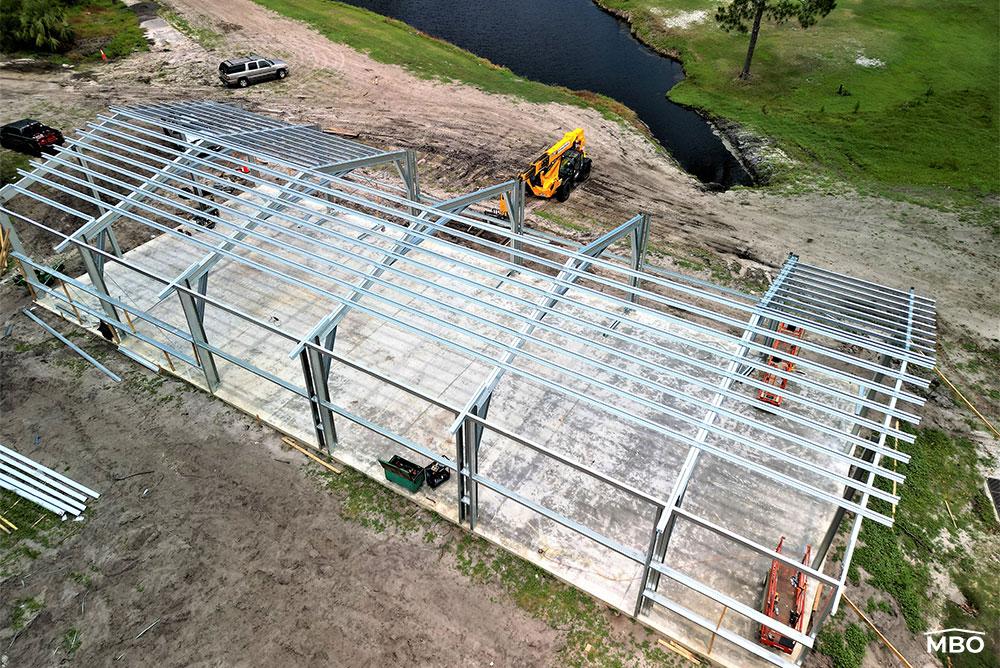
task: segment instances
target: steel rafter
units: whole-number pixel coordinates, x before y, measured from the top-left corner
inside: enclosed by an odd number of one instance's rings
[[[0,225],[19,219],[59,238],[59,248],[80,251],[91,283],[52,273],[98,304],[85,304],[40,284],[37,272],[50,270],[29,256],[14,233],[12,257],[22,265],[29,285],[54,303],[68,305],[204,372],[210,391],[226,381],[213,363],[216,356],[309,401],[318,444],[334,452],[339,445],[333,418],[346,419],[450,469],[457,475],[459,517],[477,532],[477,497],[480,485],[632,561],[642,572],[633,614],[649,622],[649,606],[659,605],[769,662],[787,666],[787,661],[656,592],[660,577],[669,578],[757,623],[766,623],[808,647],[815,638],[767,618],[751,605],[688,575],[670,563],[668,548],[675,525],[682,520],[764,557],[795,565],[794,561],[682,505],[701,454],[756,474],[855,517],[846,558],[851,559],[862,518],[889,524],[892,518],[868,506],[873,497],[895,504],[899,497],[878,487],[877,477],[903,483],[903,476],[882,464],[882,459],[909,460],[887,438],[912,441],[893,421],[917,422],[918,416],[899,405],[921,406],[923,399],[908,389],[928,386],[912,368],[934,366],[934,300],[799,262],[791,255],[762,299],[651,267],[644,262],[650,219],[641,215],[585,245],[525,228],[521,184],[509,182],[450,199],[420,193],[414,152],[376,149],[320,132],[314,126],[287,123],[218,103],[191,102],[116,109],[0,193]],[[668,497],[624,482],[502,426],[487,414],[494,390],[505,376],[516,377],[657,435],[665,447],[683,447],[688,453]],[[485,432],[507,439],[639,501],[654,514],[645,548],[621,543],[478,471],[479,442]],[[350,310],[389,324],[488,367],[480,386],[465,406],[453,406],[334,350],[337,328]],[[451,414],[456,443],[454,460],[339,406],[327,385],[332,362],[354,369]],[[256,318],[208,293],[209,272],[221,261],[253,270],[334,305],[304,336]],[[300,357],[301,376],[293,383],[210,342],[203,325],[207,306],[227,312],[289,342],[291,358]],[[177,277],[163,277],[122,256],[112,233],[116,220],[136,222],[206,254]],[[188,328],[179,329],[110,295],[102,276],[109,261],[164,285],[160,299],[176,291]],[[754,411],[756,391],[769,386],[752,375],[769,368],[765,360],[776,340],[801,346],[800,371],[783,394],[788,403],[763,420]],[[65,235],[7,205],[14,195],[26,196],[80,219],[80,228]],[[192,346],[191,356],[117,320],[119,312],[130,314]],[[845,576],[828,577],[814,563],[802,569],[835,590],[835,610]],[[508,220],[469,208],[500,196],[508,206]],[[812,335],[802,342],[776,329],[777,322],[803,327]],[[395,168],[404,185],[353,170]],[[607,252],[612,243],[630,238],[630,258]],[[209,223],[191,237],[174,228],[194,220]],[[40,185],[71,197],[68,204],[35,189]],[[828,492],[812,479],[842,484],[842,494]],[[99,208],[97,217],[78,209],[77,200]],[[730,443],[752,451],[751,456],[727,448]]]

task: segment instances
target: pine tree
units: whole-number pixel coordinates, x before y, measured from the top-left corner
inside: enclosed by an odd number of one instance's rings
[[[731,0],[717,8],[715,19],[726,32],[734,31],[745,34],[750,31],[750,40],[743,68],[739,76],[742,79],[749,79],[751,64],[759,33],[761,22],[765,18],[779,24],[794,18],[804,29],[812,26],[820,18],[827,16],[836,6],[835,0]]]

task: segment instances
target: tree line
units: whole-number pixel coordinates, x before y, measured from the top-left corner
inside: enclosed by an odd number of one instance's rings
[[[77,0],[0,0],[0,49],[7,53],[26,50],[56,53],[67,50],[73,44],[74,36],[73,30],[66,18],[66,10],[74,4],[78,4]]]

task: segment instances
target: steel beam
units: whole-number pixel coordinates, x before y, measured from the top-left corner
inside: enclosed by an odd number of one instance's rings
[[[212,251],[193,263],[186,269],[157,295],[158,300],[165,299],[173,290],[175,285],[181,282],[198,280],[209,272],[224,256],[222,252],[232,249],[236,243],[243,239],[262,222],[274,214],[281,211],[297,195],[289,195],[284,190],[276,200],[272,201],[242,224],[241,228],[234,232],[228,240],[222,242]],[[299,172],[297,176],[290,179],[286,184],[291,185],[296,183],[297,177],[303,174]],[[303,188],[302,193],[307,193],[309,189]]]
[[[451,425],[450,432],[455,433],[465,421],[465,416],[473,411],[473,407],[487,405],[506,368],[513,360],[518,350],[522,348],[539,322],[548,315],[559,298],[566,293],[578,275],[571,270],[579,267],[584,262],[570,259],[564,270],[556,279],[556,285],[550,289],[549,295],[540,302],[531,316],[532,321],[526,323],[520,331],[517,339],[502,359],[502,366],[496,366],[480,387],[471,397],[466,408]],[[581,249],[581,254],[590,257],[596,257],[618,240],[633,233],[643,225],[644,215],[640,214],[595,240]]]
[[[402,240],[396,241],[392,249],[386,253],[380,263],[370,269],[368,273],[351,293],[349,300],[354,303],[359,302],[384,273],[400,259],[435,233],[436,229],[425,235],[430,226],[417,221],[412,231],[408,231]],[[476,203],[496,197],[498,193],[508,192],[516,187],[517,181],[510,181],[498,185],[482,189],[469,194],[438,202],[435,208],[445,212],[461,211]],[[320,320],[289,354],[290,359],[300,354],[307,340],[324,336],[335,329],[351,310],[352,305],[341,305],[334,311]]]
[[[738,325],[738,321],[729,319],[711,311],[693,307],[689,304],[667,299],[655,294],[642,291],[642,296],[649,296],[653,302],[686,310],[696,315],[702,315],[725,324]],[[828,348],[809,342],[798,342],[804,350],[817,350],[821,354],[830,358],[849,362],[867,368],[874,366],[858,358],[853,358]],[[337,190],[331,190],[330,193],[349,202],[356,202],[377,211],[383,211],[406,217],[405,213],[398,210],[389,208]],[[450,228],[449,233],[457,237],[485,246],[495,247],[499,250],[504,247]],[[824,369],[824,373],[831,373],[836,376],[838,372],[825,365],[821,365],[803,360],[802,365],[804,369],[807,364],[811,367],[815,366]],[[360,184],[351,182],[349,187],[374,194],[375,191]],[[116,125],[128,128],[133,131],[142,131],[142,129],[117,120]],[[916,377],[908,377],[906,381],[923,386],[927,383]],[[662,312],[639,308],[644,312],[664,318]],[[534,261],[548,266],[549,262],[536,256],[530,256]],[[607,295],[582,288],[586,293],[607,298]],[[922,401],[917,397],[906,394],[907,401]],[[476,224],[468,218],[459,219],[455,219],[470,224]],[[600,277],[592,276],[591,280],[603,282]],[[380,196],[392,199],[390,195],[383,193]],[[516,269],[518,265],[511,265],[511,269]],[[704,295],[704,290],[695,293]],[[615,285],[612,280],[608,285]],[[621,267],[614,267],[620,271]],[[407,200],[398,200],[402,203]],[[731,299],[726,303],[732,303]]]
[[[653,571],[647,571],[648,580],[643,581],[641,591],[651,590],[656,591],[659,581],[659,572],[655,568],[655,562],[664,563],[676,522],[675,508],[679,508],[682,504],[701,451],[695,447],[691,447],[674,485],[667,510],[666,523],[656,545]],[[798,259],[796,255],[790,255],[767,291],[760,301],[762,307],[766,307],[795,265]],[[704,444],[719,414],[710,409],[703,417],[703,423],[694,439],[696,443]],[[714,408],[721,406],[726,392],[734,381],[731,376],[726,376],[721,382],[711,402]],[[731,372],[737,371],[750,349],[744,345],[737,350],[728,363],[727,370]],[[760,321],[761,315],[755,314],[751,318],[742,338],[745,343],[752,339],[754,326]],[[636,608],[645,611],[644,605],[641,601]]]
[[[195,145],[176,158],[124,198],[117,203],[114,209],[101,205],[105,212],[78,229],[71,237],[78,238],[92,238],[98,233],[110,226],[124,214],[154,190],[156,186],[175,172],[186,171],[185,163],[201,149],[199,145]],[[57,244],[56,250],[61,252],[70,246],[70,242],[66,240]],[[54,170],[43,165],[39,167],[36,171],[44,170],[45,174]]]

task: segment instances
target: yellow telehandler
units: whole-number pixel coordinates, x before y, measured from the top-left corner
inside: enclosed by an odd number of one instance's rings
[[[577,128],[565,134],[563,138],[549,148],[518,176],[534,196],[547,199],[554,197],[560,201],[566,201],[572,190],[589,177],[591,171],[592,161],[586,154],[585,147],[586,142],[583,129]],[[506,216],[507,210],[505,201],[501,197],[499,207],[499,213]]]

